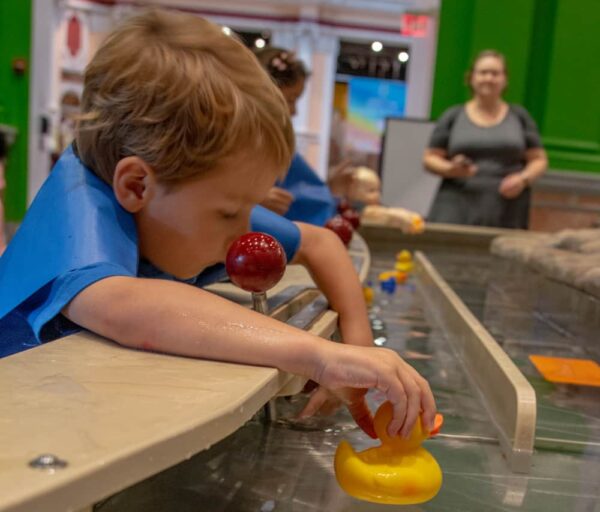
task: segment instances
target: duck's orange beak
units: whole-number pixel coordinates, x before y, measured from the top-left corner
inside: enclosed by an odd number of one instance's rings
[[[435,417],[434,422],[434,426],[432,430],[430,432],[429,437],[433,437],[438,434],[443,424],[444,419],[442,414],[438,413]]]

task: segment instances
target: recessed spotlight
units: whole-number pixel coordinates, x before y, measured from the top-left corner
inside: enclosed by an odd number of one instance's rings
[[[383,44],[379,41],[374,41],[371,46],[371,49],[375,52],[380,52],[383,48]]]
[[[408,61],[409,60],[409,56],[408,52],[404,51],[400,51],[398,55],[398,60],[403,63]]]
[[[257,38],[254,43],[255,46],[260,49],[264,48],[266,44],[266,41],[262,38]]]

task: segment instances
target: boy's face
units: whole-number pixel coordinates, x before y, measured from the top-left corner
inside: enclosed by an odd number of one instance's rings
[[[142,210],[135,214],[140,244],[140,254],[162,270],[182,279],[193,277],[212,264],[224,261],[229,246],[236,238],[249,231],[249,219],[252,208],[264,199],[277,178],[278,169],[265,167],[265,163],[254,155],[242,153],[228,159],[220,166],[197,179],[169,187],[157,183],[155,193]]]

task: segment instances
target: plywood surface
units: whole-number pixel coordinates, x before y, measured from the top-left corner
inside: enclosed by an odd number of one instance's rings
[[[0,361],[0,436],[2,443],[0,458],[0,510],[62,510],[87,504],[92,495],[94,500],[169,466],[209,446],[232,432],[250,418],[258,408],[287,383],[291,377],[273,369],[196,360],[125,349],[86,332],[56,341]],[[30,468],[28,462],[46,452],[68,462],[67,468],[51,471]],[[41,496],[39,504],[34,497]]]

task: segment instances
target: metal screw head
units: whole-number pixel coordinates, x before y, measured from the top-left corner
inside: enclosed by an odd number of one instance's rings
[[[40,469],[60,469],[64,468],[68,465],[67,461],[63,460],[56,456],[51,454],[42,454],[37,457],[29,462],[29,466],[33,468]]]

